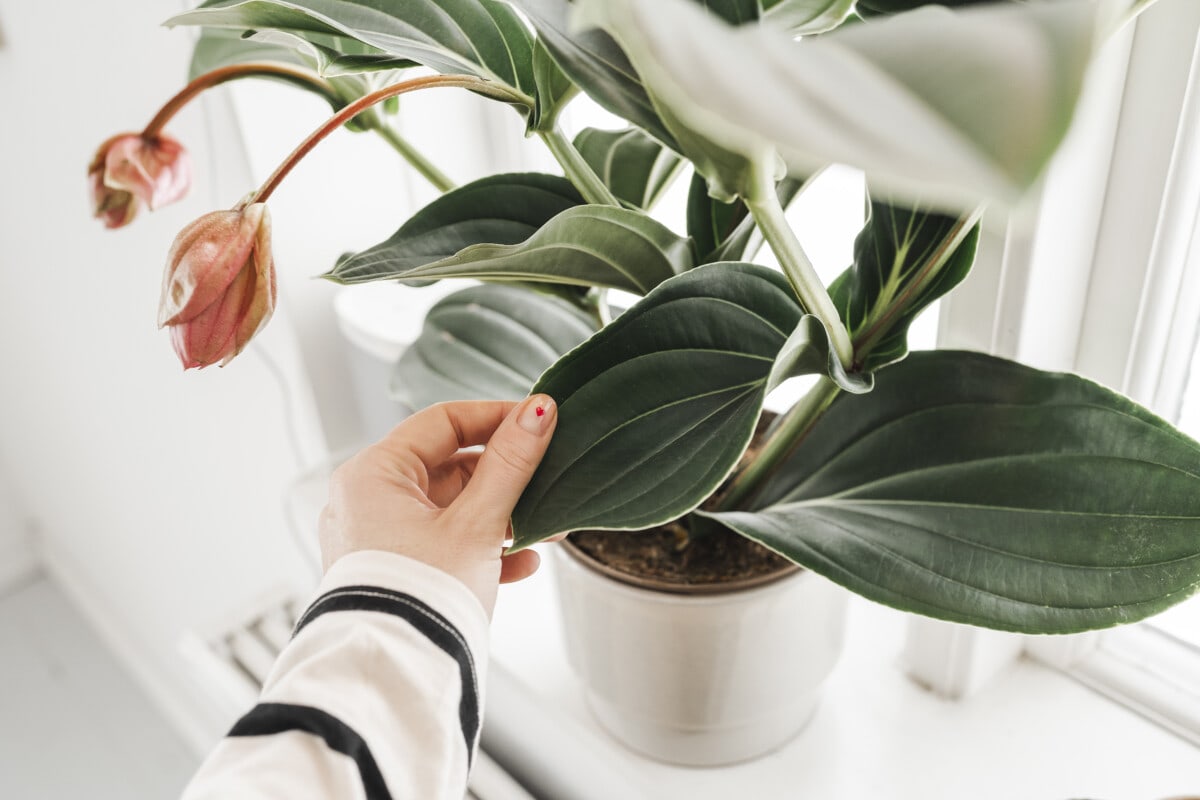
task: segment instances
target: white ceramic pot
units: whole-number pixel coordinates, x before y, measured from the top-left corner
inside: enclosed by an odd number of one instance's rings
[[[749,760],[768,753],[790,740],[807,724],[816,709],[819,688],[841,654],[846,594],[838,587],[808,570],[797,570],[762,586],[721,593],[678,594],[633,586],[602,574],[567,541],[554,550],[568,660],[584,685],[588,703],[599,723],[629,748],[664,762],[695,766],[714,766]]]

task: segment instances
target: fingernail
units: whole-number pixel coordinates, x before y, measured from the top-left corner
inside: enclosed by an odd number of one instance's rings
[[[534,434],[541,434],[546,430],[556,413],[556,405],[553,399],[547,395],[534,395],[526,401],[519,413],[517,421],[520,426],[527,431]]]

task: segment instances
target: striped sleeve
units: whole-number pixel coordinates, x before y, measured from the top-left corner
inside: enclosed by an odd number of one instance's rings
[[[372,551],[346,555],[331,567],[266,682],[258,705],[240,719],[201,767],[185,791],[184,800],[226,798],[303,800],[333,798],[462,800],[480,731],[489,623],[476,597],[457,579],[423,563],[394,554]]]

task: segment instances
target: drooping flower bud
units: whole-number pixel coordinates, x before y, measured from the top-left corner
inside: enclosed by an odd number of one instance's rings
[[[123,227],[131,222],[139,209],[139,203],[135,197],[127,191],[111,188],[105,185],[103,173],[103,162],[101,161],[98,169],[94,163],[88,174],[89,186],[93,207],[94,217],[102,220],[106,228],[113,229]]]
[[[113,137],[102,144],[89,167],[88,175],[95,217],[102,219],[107,228],[122,227],[130,222],[143,204],[154,210],[183,197],[191,183],[191,165],[187,152],[178,141],[163,134],[148,136],[127,132]]]
[[[273,312],[276,296],[276,279],[271,251],[269,214],[264,203],[253,203],[243,208],[209,213],[190,224],[176,238],[169,253],[159,310],[159,327],[170,327],[173,346],[185,368],[203,367],[219,362],[223,366],[239,353],[268,320]]]

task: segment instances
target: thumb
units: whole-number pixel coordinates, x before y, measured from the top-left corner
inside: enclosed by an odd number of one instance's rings
[[[453,505],[468,517],[489,527],[496,526],[504,530],[517,502],[544,455],[557,421],[557,409],[554,400],[547,395],[539,394],[526,399],[511,411],[488,441],[469,482]]]

